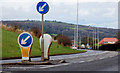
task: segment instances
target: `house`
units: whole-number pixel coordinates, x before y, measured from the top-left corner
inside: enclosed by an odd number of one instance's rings
[[[119,40],[116,38],[105,38],[101,40],[98,44],[102,45],[109,44],[114,44]]]

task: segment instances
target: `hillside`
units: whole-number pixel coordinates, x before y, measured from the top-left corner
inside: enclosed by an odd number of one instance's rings
[[[2,57],[5,58],[17,57],[21,57],[21,53],[17,40],[19,34],[17,33],[4,30],[2,30]],[[81,51],[70,49],[72,48],[62,46],[57,44],[58,43],[52,43],[52,45],[50,49],[50,55],[63,54],[78,53],[84,52],[86,51]],[[40,50],[39,39],[34,37],[33,40],[34,40],[33,43],[31,54],[31,56],[40,56],[41,54]]]
[[[45,32],[52,35],[63,34],[69,36],[73,41],[74,35],[74,24],[70,24],[62,22],[52,21],[45,21],[44,24],[44,28]],[[23,30],[29,30],[34,27],[40,27],[41,30],[41,22],[39,21],[32,21],[26,20],[28,21],[2,21],[2,24],[7,24],[7,26],[13,26],[17,25],[17,27]],[[100,34],[100,39],[101,39],[105,37],[116,37],[117,35],[117,29],[99,28]],[[90,28],[90,30],[87,29],[90,27],[87,26],[79,25],[79,37],[81,35],[82,38],[87,36],[88,35],[88,31],[90,35],[90,37],[94,36],[92,35],[96,33],[93,33],[93,27]],[[94,28],[95,30],[95,27]]]

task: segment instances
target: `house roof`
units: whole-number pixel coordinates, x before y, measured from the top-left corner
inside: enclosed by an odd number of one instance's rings
[[[104,42],[117,42],[119,40],[116,38],[105,38],[101,40],[98,44],[104,44]]]

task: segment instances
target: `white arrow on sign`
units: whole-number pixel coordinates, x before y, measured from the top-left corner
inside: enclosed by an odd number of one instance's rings
[[[42,7],[39,7],[39,11],[43,11],[45,9],[42,9],[46,6],[46,2]]]
[[[30,37],[29,35],[24,41],[22,38],[21,43],[22,44],[24,45],[28,42],[26,42]]]

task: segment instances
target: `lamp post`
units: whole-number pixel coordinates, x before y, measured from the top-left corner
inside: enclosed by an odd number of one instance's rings
[[[79,45],[78,39],[79,30],[78,32],[78,26],[79,14],[79,1],[77,0],[77,49],[78,47],[78,43]]]
[[[98,30],[98,34],[97,37],[98,39],[98,51],[99,49],[99,26],[97,32]]]
[[[94,48],[94,26],[93,28],[93,50]]]
[[[89,34],[90,26],[89,24],[88,31],[88,41],[87,43],[88,47],[90,42],[89,41]]]

